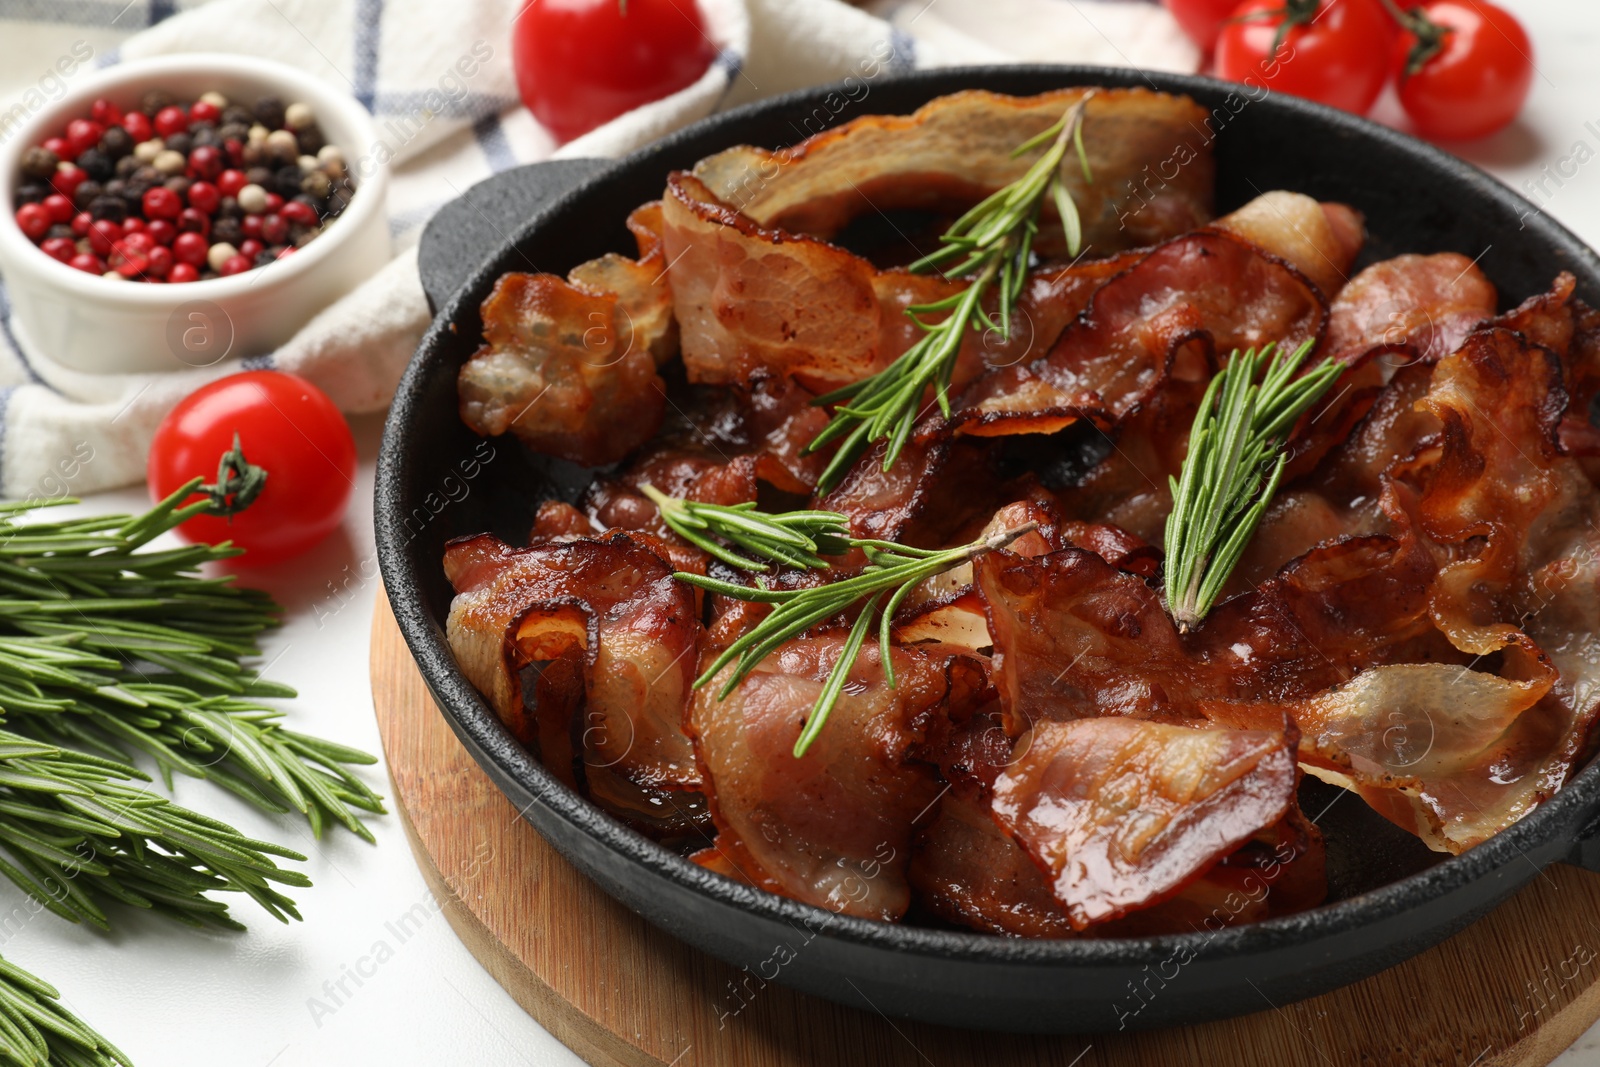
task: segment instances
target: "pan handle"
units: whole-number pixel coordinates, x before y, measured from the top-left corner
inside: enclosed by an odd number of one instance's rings
[[[1600,813],[1590,818],[1576,836],[1571,853],[1565,858],[1565,862],[1600,874]]]
[[[582,158],[546,161],[511,168],[483,180],[438,210],[424,229],[418,251],[418,268],[431,311],[436,315],[463,282],[497,249],[506,243],[531,218],[550,203],[612,165],[610,160]]]

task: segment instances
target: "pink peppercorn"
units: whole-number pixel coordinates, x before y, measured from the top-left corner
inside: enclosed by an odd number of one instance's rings
[[[148,117],[140,112],[134,111],[126,114],[120,123],[130,136],[135,144],[150,140],[153,136],[153,127]]]
[[[29,239],[36,242],[43,238],[52,223],[49,212],[39,203],[27,203],[17,209],[15,217],[18,225]]]
[[[170,137],[178,133],[187,131],[189,126],[189,117],[182,107],[175,106],[169,106],[158,111],[154,118],[154,130],[162,138]]]
[[[222,195],[214,183],[204,180],[197,180],[190,186],[187,196],[189,207],[208,214],[214,214],[219,207]]]
[[[226,169],[219,175],[216,182],[219,192],[226,197],[236,197],[241,189],[250,182],[243,171],[236,169]]]
[[[131,216],[123,221],[122,228],[124,234],[140,233],[147,230],[147,225],[145,221],[135,216]]]
[[[214,124],[220,121],[221,115],[221,109],[206,100],[200,100],[192,104],[189,110],[189,117],[192,122],[210,122]]]
[[[283,214],[272,213],[261,217],[261,239],[267,244],[275,245],[282,244],[286,241],[288,233],[288,222]]]
[[[106,98],[98,98],[92,104],[90,110],[90,118],[104,127],[121,124],[123,116],[119,108]]]
[[[98,122],[82,118],[69,121],[66,130],[66,140],[69,154],[73,159],[90,148],[97,147],[105,128]]]
[[[224,261],[218,272],[220,276],[230,276],[248,271],[252,265],[251,261],[241,254],[237,254]]]
[[[258,239],[262,237],[263,227],[263,215],[246,215],[241,221],[241,231],[245,237]]]
[[[87,237],[93,252],[101,257],[110,253],[115,243],[122,238],[122,230],[118,224],[105,220],[96,220],[91,224]]]
[[[50,217],[52,223],[69,223],[76,212],[71,200],[59,194],[54,194],[45,198],[41,205]]]
[[[206,263],[209,245],[205,237],[197,233],[185,232],[177,234],[172,243],[173,256],[181,263],[197,267]]]
[[[315,209],[303,201],[295,200],[287,203],[282,208],[281,215],[290,222],[306,226],[316,226],[318,219]],[[280,243],[276,241],[272,243]]]
[[[145,191],[142,201],[143,209],[146,217],[176,219],[184,209],[178,194],[164,186],[155,186]]]
[[[213,145],[202,145],[193,148],[189,155],[188,170],[191,177],[214,180],[223,172],[226,160],[222,151]]]
[[[169,246],[173,243],[178,231],[172,223],[166,220],[156,219],[147,224],[146,230],[159,245]]]
[[[48,138],[40,145],[60,158],[66,158],[69,154],[69,149],[66,141],[62,136]]]
[[[177,220],[177,230],[184,232],[193,232],[209,238],[211,227],[211,217],[205,213],[194,208],[185,208]]]
[[[77,253],[75,242],[71,238],[63,237],[47,238],[40,247],[46,254],[63,263],[69,263]]]
[[[172,265],[166,279],[172,283],[185,283],[199,280],[199,272],[195,266],[186,262],[176,262]]]
[[[51,179],[51,185],[55,192],[70,199],[74,196],[76,189],[87,177],[87,172],[73,164],[67,163],[59,166],[56,172]]]
[[[96,255],[89,253],[79,253],[70,260],[69,266],[98,276],[104,273],[106,269],[104,262]]]
[[[276,193],[268,192],[266,199],[266,212],[271,213],[281,211],[285,202],[282,196]]]
[[[224,143],[224,148],[230,167],[243,167],[244,144],[236,138],[229,138]]]
[[[91,225],[94,220],[90,212],[84,211],[76,214],[71,221],[71,226],[74,233],[79,237],[87,236]]]
[[[171,249],[158,245],[149,250],[147,254],[148,263],[147,268],[147,273],[156,278],[166,278],[174,267],[174,258]]]
[[[239,246],[239,255],[245,258],[253,264],[256,258],[265,249],[261,241],[254,239],[244,239]]]

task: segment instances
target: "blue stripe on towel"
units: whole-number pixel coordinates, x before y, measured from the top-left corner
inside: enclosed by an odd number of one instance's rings
[[[170,17],[176,13],[176,5],[174,0],[149,0],[149,8],[147,18],[147,24],[152,26]]]
[[[9,406],[17,386],[7,386],[0,389],[0,479],[3,481],[5,453],[7,443]],[[6,491],[8,487],[0,481],[0,496],[8,495]]]
[[[890,42],[892,50],[889,60],[890,69],[894,71],[907,71],[915,68],[917,61],[917,49],[915,39],[908,33],[897,27],[890,27]]]
[[[399,116],[421,121],[423,113],[432,112],[431,118],[443,117],[469,120],[475,122],[489,115],[498,114],[518,103],[516,98],[484,93],[468,92],[453,99],[440,89],[421,90],[381,90],[375,95],[374,114],[380,117]]]
[[[8,293],[2,280],[0,280],[0,337],[14,354],[16,360],[31,383],[44,384],[42,379],[32,367],[17,340],[11,326],[11,305]]]
[[[354,39],[355,95],[358,101],[370,111],[374,111],[378,79],[378,51],[381,34],[381,22],[384,5],[383,0],[356,0],[356,19]]]
[[[498,114],[489,114],[473,124],[473,133],[492,171],[498,173],[516,165],[517,161],[508,141]]]
[[[240,366],[242,370],[275,370],[275,356],[271,353],[259,355],[249,356],[241,359]]]

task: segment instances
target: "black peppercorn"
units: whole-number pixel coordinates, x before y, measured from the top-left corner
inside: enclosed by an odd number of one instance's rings
[[[216,214],[219,219],[224,218],[237,220],[242,218],[244,213],[235,197],[223,197],[220,201]]]
[[[74,204],[80,210],[88,210],[89,206],[95,199],[104,194],[105,190],[100,183],[90,180],[86,180],[79,184],[74,193]]]
[[[92,179],[104,182],[113,177],[115,164],[111,157],[97,148],[91,148],[86,150],[78,156],[76,163]]]
[[[248,108],[240,104],[230,104],[222,111],[222,120],[225,125],[240,125],[246,128],[254,124],[256,120],[253,112]]]
[[[121,196],[129,184],[129,180],[113,179],[103,184],[102,190],[106,195],[117,196]]]
[[[301,154],[315,156],[327,143],[325,136],[317,124],[313,123],[296,131],[295,132]]]
[[[158,89],[153,89],[144,93],[141,99],[140,110],[152,119],[158,111],[175,103],[174,97],[168,92]]]
[[[164,181],[166,176],[160,171],[150,165],[141,165],[134,173],[132,177],[147,184],[158,184]]]
[[[178,195],[181,200],[186,200],[189,190],[193,183],[193,179],[180,175],[168,178],[164,183],[165,187]]]
[[[222,139],[216,129],[208,124],[191,126],[190,133],[193,147],[209,146],[214,147],[221,147]]]
[[[187,133],[179,132],[164,139],[165,148],[187,156],[193,147],[193,137]]]
[[[247,182],[265,187],[273,182],[273,172],[269,168],[257,166],[249,168],[246,172]]]
[[[38,146],[27,149],[23,154],[21,164],[22,173],[24,177],[38,181],[49,181],[56,172],[59,159],[57,155],[48,149]]]
[[[61,238],[76,239],[76,235],[69,224],[61,223],[56,223],[51,225],[46,234],[46,239],[57,238]]]
[[[117,223],[123,222],[128,214],[128,206],[124,200],[118,196],[112,195],[103,195],[98,197],[90,204],[89,211],[94,220],[106,220]]]
[[[211,239],[213,243],[223,242],[236,245],[243,239],[242,227],[238,219],[232,218],[218,218],[212,225]]]
[[[272,185],[265,186],[270,190],[277,193],[287,199],[301,193],[301,182],[305,172],[301,171],[298,164],[280,167],[274,174]]]
[[[135,156],[126,155],[117,160],[114,170],[114,176],[125,179],[131,177],[140,170],[143,165]]]
[[[134,145],[133,139],[126,129],[119,126],[113,126],[106,129],[99,142],[99,149],[116,161],[128,156],[132,152]]]
[[[142,214],[142,205],[144,193],[152,186],[133,180],[129,180],[122,187],[119,195],[135,213]]]
[[[255,102],[254,113],[257,121],[272,131],[284,127],[285,105],[279,97],[269,95],[260,98]]]
[[[248,139],[249,124],[245,122],[226,121],[219,129],[219,134],[223,141],[236,140],[242,143]]]
[[[258,267],[268,266],[276,259],[277,249],[263,249],[256,257],[254,265]]]
[[[24,204],[37,203],[54,192],[50,185],[40,182],[28,182],[19,185],[14,195],[14,206],[20,207]]]

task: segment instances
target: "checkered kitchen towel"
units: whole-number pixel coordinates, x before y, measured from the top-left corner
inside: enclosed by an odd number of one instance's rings
[[[313,320],[277,352],[244,353],[244,365],[292,370],[317,382],[348,412],[382,410],[426,323],[427,313],[415,266],[415,241],[432,213],[488,174],[552,156],[618,156],[694,119],[759,97],[871,71],[1006,61],[1084,62],[1193,71],[1199,58],[1155,0],[872,0],[866,10],[832,0],[699,0],[719,57],[696,85],[624,116],[561,149],[517,101],[509,48],[511,24],[524,0],[0,0],[0,114],[65,90],[54,63],[62,55],[87,56],[82,71],[128,59],[185,51],[234,51],[285,61],[348,91],[372,111],[394,174],[387,208],[396,257],[386,269]],[[159,375],[89,376],[53,364],[48,353],[21,354],[7,326],[10,310],[0,283],[0,496],[17,497],[76,495],[139,481],[153,428],[177,400],[209,378],[238,369],[236,363]]]

